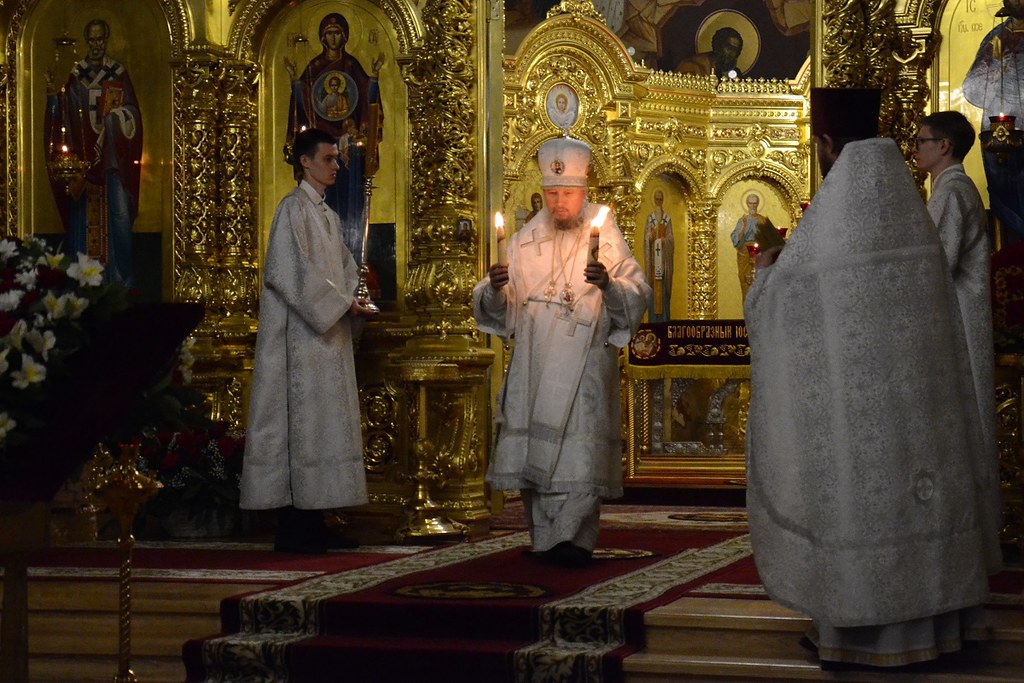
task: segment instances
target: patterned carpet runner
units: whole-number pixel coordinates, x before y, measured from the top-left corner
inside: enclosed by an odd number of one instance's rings
[[[529,536],[520,531],[472,543],[449,546],[309,580],[279,589],[227,600],[222,607],[223,635],[188,642],[184,652],[189,681],[362,681],[384,683],[390,681],[498,683],[502,681],[621,681],[621,659],[643,646],[642,612],[680,597],[699,583],[722,580],[758,583],[752,567],[737,574],[737,566],[751,554],[748,536],[734,528],[710,531],[639,528],[612,523],[602,531],[596,560],[586,568],[573,570],[552,566],[527,553]]]

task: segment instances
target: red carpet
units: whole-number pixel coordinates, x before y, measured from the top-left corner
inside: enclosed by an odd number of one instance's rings
[[[232,679],[286,679],[295,683],[327,681],[485,683],[525,680],[621,681],[621,658],[643,646],[642,613],[681,596],[695,584],[718,576],[750,553],[747,537],[735,531],[602,529],[597,560],[584,569],[569,570],[551,566],[526,553],[526,533],[447,547],[335,575],[313,579],[284,589],[226,600],[222,609],[224,635],[186,643],[185,658],[189,681]]]

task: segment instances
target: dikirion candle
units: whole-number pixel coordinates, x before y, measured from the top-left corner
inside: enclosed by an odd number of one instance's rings
[[[506,239],[503,216],[500,211],[495,213],[494,221],[497,246],[497,263],[500,265],[507,265]]]
[[[600,229],[604,222],[609,211],[608,206],[602,206],[598,213],[592,221],[591,224],[588,254],[588,264],[595,264],[599,262],[600,240]]]

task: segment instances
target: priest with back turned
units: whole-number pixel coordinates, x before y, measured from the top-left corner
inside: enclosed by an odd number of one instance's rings
[[[771,598],[812,618],[814,627],[802,642],[816,651],[825,670],[860,665],[892,667],[930,660],[961,648],[964,641],[987,637],[983,605],[988,593],[987,576],[1000,568],[998,465],[984,444],[965,337],[952,280],[935,227],[896,143],[877,136],[880,91],[811,89],[812,135],[825,178],[786,246],[767,250],[758,257],[758,271],[744,306],[751,347],[751,396],[747,430],[748,514],[757,569]]]
[[[506,263],[495,263],[473,292],[474,315],[479,329],[515,344],[495,411],[496,441],[487,480],[495,489],[521,491],[534,553],[556,564],[573,567],[587,564],[597,543],[600,500],[622,496],[622,481],[618,354],[639,327],[650,293],[642,271],[605,207],[587,202],[587,172],[591,157],[590,148],[581,141],[565,137],[544,142],[538,153],[545,207],[509,240]]]

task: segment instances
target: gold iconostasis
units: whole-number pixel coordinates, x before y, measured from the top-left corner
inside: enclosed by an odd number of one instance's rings
[[[212,401],[215,415],[243,425],[257,318],[261,259],[274,208],[294,182],[284,151],[295,132],[310,124],[333,132],[346,153],[335,205],[347,224],[346,242],[372,270],[371,290],[384,313],[368,326],[358,349],[370,498],[405,523],[432,508],[418,477],[447,484],[432,493],[445,514],[476,529],[487,517],[483,478],[490,438],[489,400],[499,384],[505,349],[475,331],[470,292],[494,254],[493,213],[501,209],[514,231],[535,211],[541,181],[534,157],[543,141],[568,133],[594,149],[590,199],[612,205],[619,227],[655,285],[650,321],[739,319],[752,239],[759,229],[791,234],[818,181],[809,138],[808,90],[813,85],[884,87],[883,132],[899,141],[909,161],[918,120],[932,107],[957,107],[979,122],[982,110],[965,99],[961,85],[980,42],[997,23],[995,3],[924,0],[851,6],[832,1],[706,0],[702,3],[634,0],[176,0],[6,0],[0,3],[0,120],[3,124],[0,235],[38,235],[67,247],[75,230],[87,244],[106,243],[108,262],[130,251],[132,282],[147,299],[203,302],[207,316],[198,330],[196,380]],[[379,165],[362,157],[368,139],[377,143]],[[967,164],[979,187],[986,187],[981,162]]]

